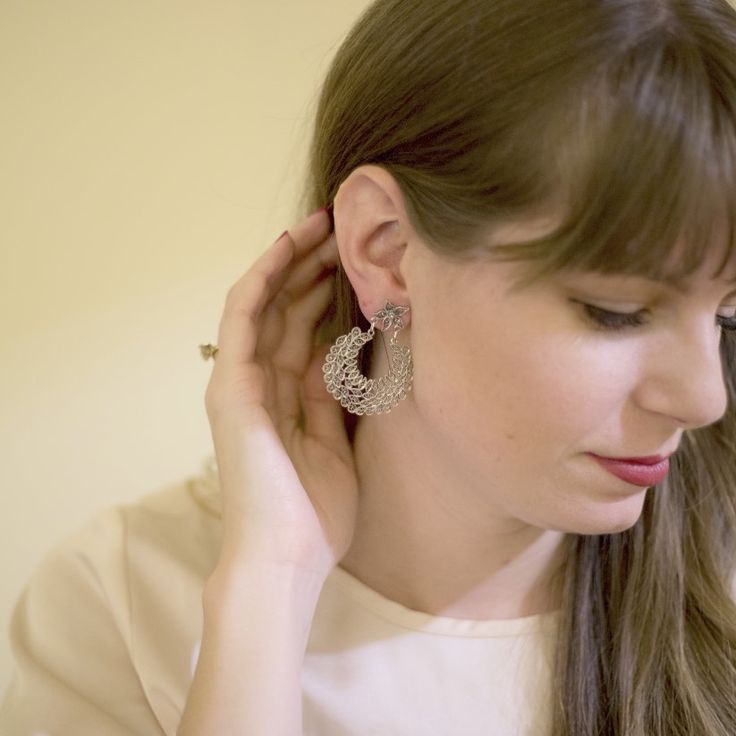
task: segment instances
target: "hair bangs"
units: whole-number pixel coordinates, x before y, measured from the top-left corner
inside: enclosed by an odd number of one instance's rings
[[[736,68],[719,68],[695,42],[660,35],[645,38],[623,56],[606,65],[563,103],[568,107],[547,117],[553,121],[542,143],[565,197],[552,193],[549,201],[563,202],[564,219],[554,231],[542,237],[522,242],[496,244],[489,249],[496,260],[521,262],[524,267],[514,289],[521,289],[544,277],[562,271],[641,276],[670,283],[679,282],[698,271],[715,248],[723,256],[714,278],[718,278],[736,254],[736,111],[731,104],[736,97]]]

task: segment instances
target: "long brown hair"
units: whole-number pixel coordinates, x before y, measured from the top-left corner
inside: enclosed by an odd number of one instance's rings
[[[491,257],[518,260],[528,270],[520,287],[565,268],[673,279],[694,273],[712,247],[723,247],[723,269],[736,244],[736,11],[724,0],[379,0],[368,7],[337,52],[318,99],[302,210],[306,212],[332,201],[342,181],[360,164],[383,165],[399,183],[413,227],[429,246],[451,258],[476,257],[481,249]],[[632,528],[617,534],[569,535],[555,671],[552,736],[733,736],[736,732],[736,607],[731,586],[736,567],[736,334],[723,333],[720,347],[729,398],[727,413],[717,423],[685,433],[666,480],[647,494],[642,515]],[[534,241],[491,248],[480,241],[490,224],[561,211],[566,217],[551,235]],[[335,301],[321,328],[326,341],[366,323],[344,272],[338,268]],[[361,357],[364,374],[370,367],[370,342]]]

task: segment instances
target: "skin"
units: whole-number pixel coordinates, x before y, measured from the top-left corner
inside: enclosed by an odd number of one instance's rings
[[[382,595],[417,611],[468,619],[508,619],[544,613],[560,607],[560,592],[550,575],[562,565],[561,544],[566,534],[609,534],[629,529],[639,519],[648,489],[626,483],[604,470],[587,453],[619,458],[672,453],[684,432],[717,422],[728,408],[719,350],[720,331],[714,316],[733,316],[736,300],[725,281],[709,279],[718,262],[716,253],[691,281],[688,296],[643,279],[580,274],[554,277],[517,294],[508,293],[517,266],[482,260],[457,265],[429,250],[411,226],[400,189],[386,169],[363,165],[344,181],[335,200],[335,231],[340,258],[368,320],[388,300],[411,308],[399,341],[412,347],[415,377],[410,395],[388,414],[360,417],[353,446],[359,486],[357,521],[352,543],[339,565]],[[620,312],[648,309],[648,326],[601,332],[575,299]],[[488,235],[505,241],[537,235],[551,226],[549,220],[507,226]],[[389,368],[379,336],[370,376],[383,376]]]

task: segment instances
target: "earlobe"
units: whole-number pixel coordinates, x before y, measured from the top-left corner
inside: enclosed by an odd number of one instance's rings
[[[386,301],[408,306],[409,300],[404,271],[407,242],[412,231],[404,206],[403,195],[396,181],[388,171],[376,165],[365,165],[354,170],[341,185],[334,200],[335,234],[343,267],[356,295],[362,311],[367,320],[385,306]]]

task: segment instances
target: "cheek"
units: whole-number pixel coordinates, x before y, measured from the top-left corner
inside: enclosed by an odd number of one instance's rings
[[[507,329],[508,319],[493,323],[477,321],[461,326],[435,321],[432,331],[417,330],[414,350],[415,372],[414,392],[418,407],[426,422],[443,435],[443,441],[460,447],[463,453],[481,452],[486,457],[508,458],[524,456],[534,466],[576,452],[588,452],[592,440],[604,433],[626,400],[631,380],[621,346],[604,346],[599,338],[585,339],[558,331],[547,331],[535,328],[523,330],[516,322],[513,330]]]

